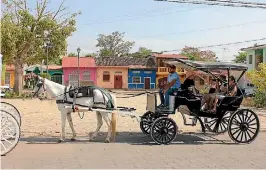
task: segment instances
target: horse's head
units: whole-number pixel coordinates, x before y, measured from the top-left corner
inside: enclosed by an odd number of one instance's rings
[[[33,96],[31,97],[38,97],[40,100],[39,94],[40,94],[46,91],[45,86],[45,79],[39,76],[38,75],[38,79],[37,83],[34,88],[32,92]]]

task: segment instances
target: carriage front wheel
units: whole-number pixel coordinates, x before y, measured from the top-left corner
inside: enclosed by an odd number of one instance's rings
[[[166,117],[162,117],[157,119],[156,119],[153,124],[151,128],[151,137],[155,143],[156,142],[158,144],[165,144],[165,145],[170,143],[175,139],[177,132],[177,126],[174,120],[170,118]]]
[[[147,111],[149,112],[147,112],[141,116],[140,127],[141,131],[145,134],[148,135],[150,134],[150,130],[152,125],[155,120],[155,116],[153,112]]]
[[[253,141],[254,141],[258,134],[260,127],[259,119],[258,117],[252,110],[248,109],[242,109],[232,114],[232,115],[229,120],[228,127],[228,132],[231,139],[237,143],[250,143]]]
[[[6,154],[15,148],[19,140],[20,136],[20,127],[15,117],[11,114],[10,113],[3,110],[0,110],[1,114],[1,152],[1,156]]]

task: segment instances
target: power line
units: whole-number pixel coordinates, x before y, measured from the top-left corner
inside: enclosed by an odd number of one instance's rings
[[[262,38],[260,39],[256,39],[244,41],[229,43],[222,44],[212,45],[205,46],[195,47],[196,48],[200,48],[198,49],[203,48],[218,47],[222,46],[231,45],[241,44],[243,43],[254,42],[259,41],[266,40],[266,38]],[[176,50],[171,50],[165,51],[161,51],[161,53],[171,52],[178,51],[182,51],[182,49],[178,49]]]
[[[237,1],[229,0],[231,1],[219,0],[208,0],[202,1],[184,0],[153,0],[156,1],[173,2],[178,3],[182,3],[197,4],[210,5],[223,6],[236,7],[253,8],[259,8],[266,9],[266,3],[261,3],[249,2]]]
[[[205,7],[198,7],[190,9],[185,9],[173,11],[167,11],[163,13],[159,14],[145,15],[136,15],[136,17],[133,17],[125,20],[124,18],[124,20],[120,18],[117,18],[113,20],[109,20],[96,23],[91,23],[81,25],[83,26],[88,26],[102,24],[117,22],[118,21],[123,20],[123,22],[129,21],[137,19],[142,19],[146,18],[153,17],[160,15],[161,17],[161,15],[165,15],[170,14],[174,12],[184,12],[193,10],[203,8],[207,8]]]
[[[247,25],[250,24],[256,24],[266,22],[266,20],[261,21],[247,22],[245,23],[233,25],[230,25],[219,27],[205,29],[197,30],[185,31],[177,33],[163,34],[158,35],[154,36],[142,36],[142,38],[155,37],[170,35],[185,34],[197,32],[201,32],[210,31],[223,29],[236,27],[241,26]]]

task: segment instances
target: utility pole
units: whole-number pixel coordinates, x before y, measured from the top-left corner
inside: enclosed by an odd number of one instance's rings
[[[80,87],[80,73],[79,64],[79,60],[80,56],[79,55],[81,50],[79,46],[77,49],[78,55],[78,87]]]

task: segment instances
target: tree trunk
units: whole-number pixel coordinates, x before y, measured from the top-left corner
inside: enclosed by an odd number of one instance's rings
[[[14,92],[17,93],[19,95],[23,94],[22,93],[23,87],[23,64],[21,62],[17,61],[15,63],[15,77]]]

